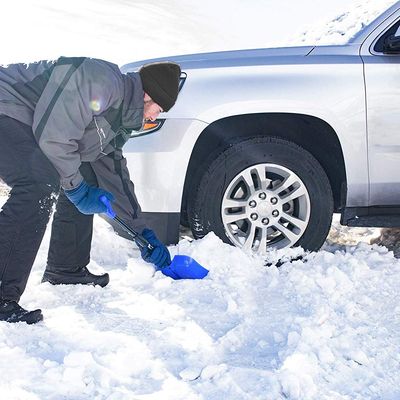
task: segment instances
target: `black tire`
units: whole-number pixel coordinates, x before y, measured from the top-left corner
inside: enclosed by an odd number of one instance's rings
[[[253,137],[240,141],[221,151],[217,157],[211,162],[198,181],[193,184],[193,189],[188,198],[188,214],[190,226],[195,238],[201,238],[212,231],[225,242],[232,244],[225,231],[221,215],[221,207],[223,196],[227,188],[236,175],[253,165],[264,163],[276,164],[284,167],[295,173],[303,182],[308,192],[310,200],[310,214],[307,227],[295,245],[311,251],[318,250],[324,242],[329,232],[333,213],[333,197],[330,183],[325,172],[319,163],[308,151],[294,143],[280,138],[272,137]]]

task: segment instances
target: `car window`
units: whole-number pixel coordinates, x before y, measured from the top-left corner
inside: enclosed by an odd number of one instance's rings
[[[379,38],[374,47],[374,51],[379,53],[383,53],[384,46],[384,42],[387,37],[392,35],[399,36],[400,36],[400,20],[393,25]]]

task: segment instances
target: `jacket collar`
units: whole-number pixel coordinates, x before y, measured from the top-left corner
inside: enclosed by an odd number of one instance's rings
[[[139,130],[142,126],[143,121],[144,103],[144,93],[142,84],[141,79],[139,73],[134,72],[134,73],[123,74],[124,82],[124,97],[122,107],[122,126],[127,129]]]

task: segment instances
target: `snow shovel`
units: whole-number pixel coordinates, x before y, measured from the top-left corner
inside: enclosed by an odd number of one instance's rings
[[[188,256],[180,255],[175,255],[170,264],[160,269],[163,274],[170,277],[175,280],[184,279],[202,279],[207,275],[209,271],[203,267],[192,258]],[[123,220],[118,217],[112,208],[110,202],[105,195],[100,196],[100,200],[107,208],[107,216],[113,220],[127,233],[131,236],[140,249],[147,248],[148,250],[153,251],[154,247],[141,235],[126,224]]]

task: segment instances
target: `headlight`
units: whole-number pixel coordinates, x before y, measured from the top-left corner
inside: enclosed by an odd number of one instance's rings
[[[133,131],[133,129],[130,133],[130,138],[146,135],[154,132],[160,129],[164,123],[166,119],[156,119],[158,120],[146,122],[143,126],[140,131]]]

